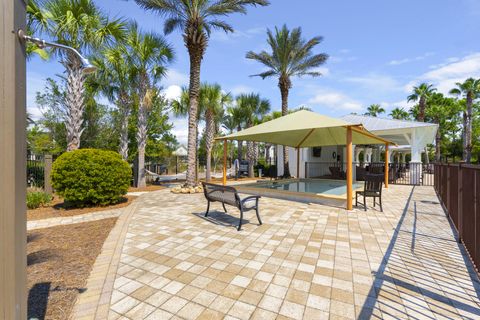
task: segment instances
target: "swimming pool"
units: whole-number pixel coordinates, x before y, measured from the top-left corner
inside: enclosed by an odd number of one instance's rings
[[[314,202],[325,203],[325,200],[332,200],[335,202],[341,201],[342,202],[346,201],[347,195],[346,181],[342,180],[320,179],[285,179],[287,180],[267,181],[259,181],[255,183],[244,184],[236,186],[240,192],[242,192],[265,196],[282,198],[292,200],[296,200]],[[364,182],[353,182],[353,193],[354,195],[356,190],[363,190]],[[335,203],[339,205],[341,203]]]

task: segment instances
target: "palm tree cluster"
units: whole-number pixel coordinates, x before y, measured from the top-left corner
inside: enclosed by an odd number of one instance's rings
[[[423,83],[413,87],[412,92],[407,98],[407,101],[416,103],[408,112],[405,108],[397,107],[392,109],[389,115],[392,119],[403,120],[413,120],[421,122],[430,122],[440,125],[435,140],[435,161],[441,161],[443,152],[443,156],[457,156],[456,150],[461,149],[461,157],[464,162],[468,163],[472,163],[472,156],[477,150],[477,161],[480,161],[480,146],[479,141],[473,139],[473,136],[478,136],[480,129],[480,79],[469,78],[462,82],[456,83],[455,88],[451,89],[448,93],[454,97],[448,97],[441,93],[431,84]],[[379,104],[372,104],[367,109],[366,115],[376,117],[387,111]],[[425,160],[428,164],[429,159],[427,146]],[[461,138],[457,137],[457,132],[461,132]],[[461,147],[457,148],[457,143],[461,143]]]
[[[98,69],[97,75],[86,79],[82,71],[81,63],[77,57],[69,52],[54,50],[48,54],[57,55],[65,67],[66,75],[66,89],[65,100],[66,110],[65,124],[67,132],[67,152],[80,148],[85,109],[85,92],[86,84],[101,92],[118,108],[121,118],[119,151],[124,159],[128,159],[128,121],[130,112],[134,107],[138,108],[138,121],[136,137],[138,147],[137,186],[142,187],[146,185],[144,164],[147,135],[147,121],[149,108],[161,99],[159,82],[165,75],[169,64],[173,61],[174,55],[172,48],[160,34],[142,32],[137,24],[122,18],[111,19],[100,10],[92,0],[51,0],[43,1],[33,0],[28,3],[27,13],[30,29],[37,30],[40,36],[46,36],[59,43],[73,47],[83,54],[89,56]]]

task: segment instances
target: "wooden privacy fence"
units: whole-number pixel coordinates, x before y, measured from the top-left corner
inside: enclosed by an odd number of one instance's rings
[[[476,165],[458,164],[435,164],[434,185],[436,191],[440,199],[447,210],[448,214],[456,228],[459,236],[459,240],[464,244],[478,272],[480,268],[480,166]]]

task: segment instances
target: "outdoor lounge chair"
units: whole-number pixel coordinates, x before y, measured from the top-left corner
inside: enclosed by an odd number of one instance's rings
[[[240,217],[239,224],[237,230],[240,231],[241,229],[243,217],[243,213],[251,210],[255,210],[259,225],[263,225],[259,213],[259,202],[260,196],[251,196],[241,199],[237,191],[234,187],[202,182],[205,197],[208,201],[207,208],[205,215],[206,218],[209,212],[210,206],[210,202],[221,202],[223,207],[224,211],[227,212],[225,205],[226,204],[233,206],[240,210]]]
[[[379,203],[381,212],[383,212],[382,201],[382,184],[384,180],[384,174],[366,174],[364,177],[365,181],[364,186],[364,191],[356,191],[355,200],[356,198],[356,205],[358,208],[358,197],[363,195],[363,200],[364,210],[367,210],[366,202],[366,198],[369,197],[373,198],[373,205],[375,208],[376,202],[376,198],[379,198]]]

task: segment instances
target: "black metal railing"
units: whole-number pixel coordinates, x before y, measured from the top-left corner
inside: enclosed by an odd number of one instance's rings
[[[458,233],[459,239],[464,245],[478,272],[480,269],[480,166],[467,164],[435,164],[434,167],[434,187],[438,196],[445,208]]]
[[[44,156],[42,155],[29,154],[27,157],[27,165],[26,169],[27,177],[27,186],[30,187],[44,188],[44,173],[45,167]]]
[[[434,170],[433,164],[426,165],[421,163],[389,163],[389,183],[393,184],[408,185],[416,185],[433,186],[434,180]],[[346,163],[338,162],[307,162],[305,165],[305,178],[312,178],[333,179],[342,180],[346,179]],[[379,174],[385,172],[385,166],[384,162],[363,163],[354,162],[352,165],[354,169],[354,178],[358,181],[362,181],[365,174],[370,173]]]

